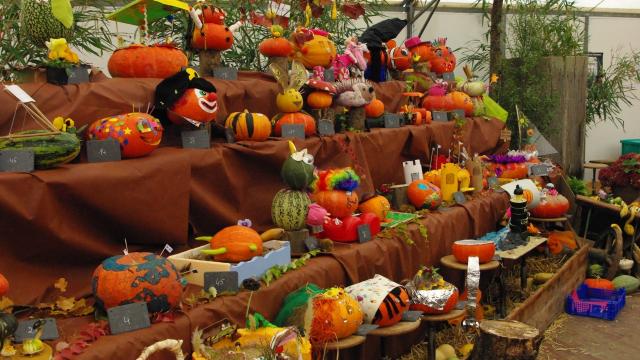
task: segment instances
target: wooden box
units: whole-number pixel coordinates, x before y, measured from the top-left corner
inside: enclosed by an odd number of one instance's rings
[[[167,258],[179,269],[191,264],[191,270],[197,270],[197,272],[185,276],[188,283],[200,286],[204,286],[204,272],[219,272],[234,271],[238,272],[238,277],[239,285],[245,279],[252,277],[261,277],[267,270],[276,265],[288,265],[291,261],[291,251],[290,244],[285,241],[274,240],[263,243],[264,252],[264,256],[257,256],[247,262],[233,263],[220,262],[198,259],[201,250],[210,248],[209,244],[188,250],[184,252],[173,255]]]

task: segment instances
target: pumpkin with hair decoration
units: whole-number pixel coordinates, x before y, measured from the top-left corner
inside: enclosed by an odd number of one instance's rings
[[[230,262],[234,263],[251,260],[254,256],[261,256],[263,253],[263,246],[262,239],[258,233],[250,227],[251,223],[245,220],[237,222],[240,224],[224,228],[213,236],[204,236],[196,238],[196,240],[210,242],[210,249],[200,250],[204,254],[213,256],[215,261]]]
[[[324,208],[330,213],[332,217],[341,218],[350,216],[357,208],[359,203],[357,194],[355,191],[359,184],[360,179],[353,169],[348,167],[348,168],[326,170],[318,172],[318,177],[311,186],[313,190],[312,200]]]

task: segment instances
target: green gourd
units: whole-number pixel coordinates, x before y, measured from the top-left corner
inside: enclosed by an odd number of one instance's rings
[[[69,0],[22,0],[20,19],[20,31],[21,37],[29,40],[39,46],[45,46],[46,42],[53,38],[63,38],[70,40],[73,34],[73,13]]]
[[[281,170],[281,177],[288,186],[295,190],[304,190],[315,180],[314,171],[314,159],[312,155],[308,153],[306,149],[299,151],[296,150],[295,145],[289,141],[290,155],[285,161]]]
[[[33,134],[33,136],[25,137],[13,137],[0,140],[0,151],[5,150],[32,150],[34,153],[35,169],[45,169],[50,168],[67,163],[76,158],[80,151],[81,147],[81,143],[79,139],[75,134],[62,132],[54,135],[37,135],[50,132],[47,130],[30,130],[21,132],[14,133],[14,135],[29,134]]]
[[[277,226],[289,231],[293,231],[303,229],[306,224],[306,220],[308,212],[308,206],[312,203],[306,192],[284,189],[282,189],[276,194],[272,203],[272,208],[271,210],[273,223]]]
[[[640,279],[632,276],[626,275],[620,275],[612,280],[613,284],[616,289],[622,288],[626,288],[626,293],[629,294],[635,292],[640,286]]]

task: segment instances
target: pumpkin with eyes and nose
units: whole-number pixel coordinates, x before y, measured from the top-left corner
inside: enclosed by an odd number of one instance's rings
[[[129,113],[97,120],[89,128],[87,133],[89,139],[103,140],[111,138],[116,140],[120,143],[121,153],[123,158],[134,158],[147,155],[157,148],[162,140],[163,128],[159,120],[148,114],[144,113]]]
[[[198,122],[205,123],[210,122],[216,119],[218,107],[217,100],[217,96],[215,92],[209,92],[199,89],[188,89],[178,101],[169,109],[168,117],[173,123],[180,124],[184,123],[184,118],[190,119]]]

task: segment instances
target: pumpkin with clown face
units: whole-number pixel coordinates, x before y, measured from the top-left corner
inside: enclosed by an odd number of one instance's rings
[[[199,77],[193,69],[186,69],[162,81],[156,88],[155,103],[156,109],[166,111],[166,117],[174,123],[180,125],[190,124],[197,127],[215,120],[216,119],[218,107],[216,89],[209,81]]]

